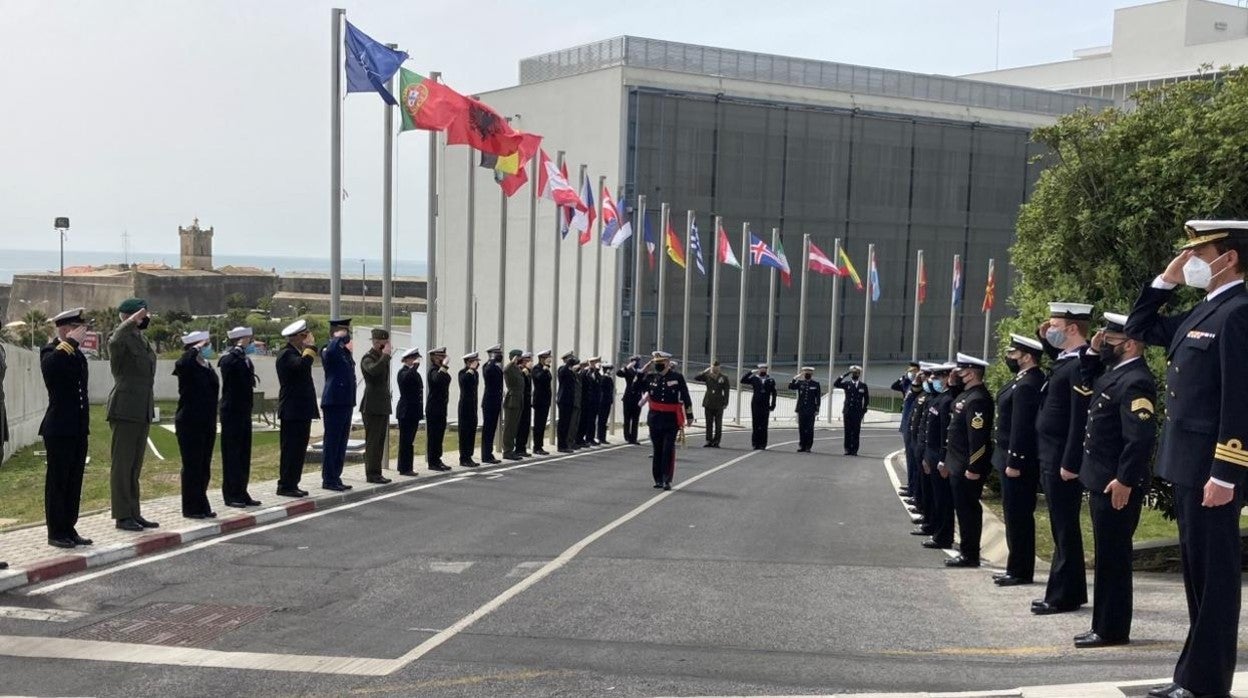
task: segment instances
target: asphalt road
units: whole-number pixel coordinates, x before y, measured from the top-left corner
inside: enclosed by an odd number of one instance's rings
[[[1128,648],[1075,653],[1069,638],[1089,627],[1089,612],[1037,619],[1026,608],[1042,587],[996,589],[987,570],[945,570],[943,553],[919,548],[882,461],[898,444],[894,426],[864,430],[862,456],[841,457],[838,432],[819,431],[815,454],[795,454],[795,430],[775,429],[769,451],[750,451],[746,432],[726,434],[723,449],[702,449],[697,434],[680,453],[675,492],[651,489],[648,447],[621,446],[435,484],[431,478],[397,494],[245,532],[1,597],[0,605],[58,613],[56,620],[1,619],[0,642],[0,694],[77,696],[496,695],[719,695],[999,689],[1028,685],[1147,678],[1168,675],[1184,628],[1181,590],[1170,577],[1138,579],[1136,643]],[[244,606],[256,619],[193,644],[208,650],[134,648],[146,625],[123,620],[153,604]],[[11,656],[36,645],[42,657]],[[72,636],[109,640],[103,643],[71,643]],[[319,673],[283,670],[315,665]]]

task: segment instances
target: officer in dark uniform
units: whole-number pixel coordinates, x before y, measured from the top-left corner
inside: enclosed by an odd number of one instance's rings
[[[932,383],[933,395],[928,401],[928,411],[924,423],[926,432],[924,456],[922,466],[932,491],[932,507],[925,517],[931,538],[922,542],[923,548],[936,549],[949,549],[953,547],[954,519],[953,495],[948,478],[949,471],[938,466],[945,461],[948,431],[953,402],[960,390],[956,377],[951,374],[954,364],[940,364],[932,368]]]
[[[276,492],[279,496],[294,497],[306,497],[308,492],[299,488],[309,442],[311,422],[320,417],[317,407],[316,393],[312,375],[312,366],[316,356],[315,339],[304,320],[299,320],[281,330],[288,341],[276,358],[275,365],[279,383],[279,396],[278,417],[280,421],[280,472]]]
[[[647,420],[652,444],[652,473],[656,488],[670,490],[675,468],[675,452],[677,437],[684,429],[685,424],[693,422],[692,400],[683,375],[671,368],[671,354],[661,351],[654,351],[651,362],[644,368],[653,367],[653,372],[645,373],[643,368],[642,388],[648,398],[649,411]]]
[[[1082,384],[1080,360],[1086,349],[1092,306],[1074,303],[1050,303],[1051,319],[1040,326],[1039,332],[1047,352],[1054,361],[1049,378],[1041,392],[1042,400],[1036,423],[1042,486],[1046,496],[1054,545],[1053,559],[1044,598],[1033,601],[1032,612],[1041,615],[1074,611],[1087,601],[1086,577],[1080,514],[1084,489],[1078,479],[1083,453],[1082,445],[1091,388]]]
[[[857,456],[859,448],[861,424],[869,405],[870,396],[867,384],[861,380],[862,368],[855,365],[835,380],[833,387],[844,391],[843,412],[845,455]]]
[[[597,430],[596,439],[599,444],[608,444],[607,437],[608,424],[615,396],[615,385],[614,366],[609,363],[604,363],[600,370],[598,392],[599,399],[597,413]]]
[[[706,389],[702,403],[706,423],[705,442],[704,447],[719,448],[722,437],[722,418],[724,409],[728,406],[730,391],[730,380],[720,369],[720,363],[716,360],[705,370],[694,377],[695,381],[705,383]]]
[[[1080,480],[1088,491],[1096,555],[1091,630],[1073,638],[1077,649],[1129,644],[1133,605],[1132,562],[1132,539],[1139,520],[1143,499],[1151,479],[1150,464],[1156,439],[1155,411],[1156,381],[1143,356],[1147,345],[1124,334],[1126,315],[1104,313],[1105,327],[1092,338],[1090,351],[1082,357],[1083,384],[1093,386],[1094,397],[1088,415]]]
[[[982,529],[982,506],[980,500],[985,482],[992,468],[994,406],[992,397],[982,380],[988,366],[987,362],[979,358],[960,353],[957,355],[956,370],[962,390],[954,400],[950,417],[945,462],[938,467],[948,471],[960,541],[958,556],[945,562],[947,567],[978,567],[980,563],[980,548]]]
[[[451,381],[447,364],[447,347],[440,347],[430,351],[430,362],[428,378],[428,393],[426,403],[427,435],[427,465],[431,471],[448,471],[452,468],[442,461],[444,437],[447,426],[449,403],[449,392]]]
[[[756,369],[743,375],[739,383],[743,385],[749,385],[754,389],[751,401],[752,436],[752,447],[756,450],[764,450],[767,445],[770,414],[775,408],[777,395],[774,379],[768,375],[768,368],[766,364],[758,364]]]
[[[545,437],[552,401],[552,377],[550,367],[551,350],[547,349],[537,353],[538,361],[532,372],[533,398],[533,434],[534,454],[541,455],[549,454],[544,449]],[[558,436],[556,432],[556,441]]]
[[[558,413],[556,437],[557,449],[559,453],[571,453],[576,441],[576,427],[580,425],[578,409],[579,393],[577,386],[576,369],[578,362],[573,352],[567,352],[561,357],[563,364],[558,371]]]
[[[458,372],[459,399],[457,412],[460,465],[466,467],[476,467],[481,465],[472,459],[478,423],[478,391],[480,379],[479,372],[480,361],[478,352],[472,352],[463,356],[464,367]]]
[[[421,354],[418,348],[410,348],[400,356],[403,368],[398,370],[397,381],[400,395],[396,411],[396,417],[399,427],[399,437],[397,461],[397,470],[400,475],[417,476],[414,467],[414,441],[420,422],[424,417],[424,389],[419,367]]]
[[[531,352],[523,351],[520,358],[520,364],[523,377],[523,387],[521,408],[518,428],[515,439],[514,448],[515,453],[522,458],[529,457],[533,454],[528,451],[528,445],[532,430],[533,385],[532,370],[533,357]]]
[[[601,357],[593,356],[588,359],[587,366],[583,368],[580,374],[582,389],[581,432],[580,441],[587,446],[595,446],[599,444],[596,438],[599,398],[599,378]]]
[[[483,388],[481,402],[482,423],[481,438],[481,461],[488,464],[496,464],[502,462],[494,456],[494,445],[498,430],[503,407],[504,385],[501,344],[496,344],[486,350],[488,359],[480,371]],[[504,451],[510,451],[512,446],[504,442]]]
[[[1002,385],[997,395],[996,447],[993,452],[993,464],[1000,476],[1006,536],[1009,551],[1005,573],[994,576],[994,583],[1000,586],[1013,586],[1033,583],[1035,560],[1035,511],[1040,472],[1037,457],[1036,417],[1039,410],[1045,376],[1039,365],[1043,354],[1043,344],[1032,338],[1012,334],[1005,361],[1013,378]]]
[[[351,317],[330,320],[330,340],[321,353],[323,371],[325,377],[321,401],[324,431],[322,443],[322,489],[342,492],[353,488],[343,483],[341,478],[350,431],[353,409],[356,404],[357,381],[351,329]]]
[[[919,372],[919,362],[910,362],[907,371],[892,384],[891,389],[901,394],[903,402],[899,431],[902,437],[903,449],[903,454],[906,458],[907,476],[906,484],[900,489],[899,495],[912,501],[918,492],[918,474],[921,470],[916,460],[911,457],[911,450],[908,445],[908,426],[916,395],[920,391],[912,391],[911,388]]]
[[[252,498],[248,492],[252,441],[252,413],[255,388],[258,382],[253,364],[245,349],[253,342],[253,330],[248,327],[235,327],[226,334],[231,346],[218,360],[221,384],[221,401],[219,406],[221,429],[222,491],[226,506],[235,507],[258,506],[262,503]]]
[[[219,395],[219,377],[202,355],[203,350],[211,344],[208,331],[195,331],[182,336],[183,354],[175,363],[173,374],[177,377],[179,398],[175,421],[176,434],[182,465],[180,476],[182,513],[184,517],[194,519],[214,518],[218,515],[212,509],[207,497],[207,491],[211,475],[211,462],[217,434],[217,410]]]
[[[508,460],[521,460],[516,451],[516,443],[520,428],[521,415],[524,410],[524,396],[526,376],[520,360],[524,353],[521,349],[512,349],[509,354],[509,362],[501,374],[506,390],[502,403],[504,419],[503,457]]]
[[[79,535],[76,530],[80,507],[83,476],[87,458],[90,415],[88,396],[88,362],[79,347],[88,330],[82,307],[60,313],[52,319],[56,329],[56,337],[40,351],[40,366],[49,401],[39,432],[45,446],[47,462],[45,490],[45,513],[49,545],[61,548],[73,548],[78,545],[91,545],[92,541]]]
[[[801,368],[799,374],[793,378],[789,385],[789,389],[796,391],[796,411],[798,419],[799,441],[798,452],[811,452],[814,438],[814,425],[815,419],[818,414],[821,400],[821,386],[813,377],[813,367],[806,366]]]
[[[928,401],[931,396],[930,371],[934,364],[927,362],[920,362],[920,371],[912,382],[911,390],[917,393],[906,425],[907,429],[906,441],[913,457],[918,465],[919,476],[915,490],[907,501],[914,504],[920,515],[912,521],[919,526],[911,531],[912,535],[930,536],[931,532],[927,517],[932,513],[931,488],[922,467],[926,434],[924,427]]]
[[[1248,403],[1248,370],[1243,365],[1244,346],[1248,346],[1248,293],[1243,282],[1248,260],[1248,221],[1189,221],[1186,227],[1188,241],[1166,270],[1141,292],[1124,329],[1126,334],[1168,349],[1166,412],[1157,459],[1157,474],[1173,484],[1190,621],[1189,631],[1174,672],[1174,682],[1150,693],[1171,698],[1229,694],[1235,670],[1241,599],[1240,511],[1248,478]],[[1174,317],[1159,314],[1179,283],[1207,291],[1202,303]]]
[[[632,444],[637,444],[641,409],[640,405],[641,391],[638,381],[642,376],[640,369],[643,356],[633,354],[626,365],[617,370],[616,375],[624,379],[624,390],[622,396],[623,430],[625,442]]]

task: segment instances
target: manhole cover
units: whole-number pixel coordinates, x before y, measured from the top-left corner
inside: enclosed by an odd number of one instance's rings
[[[127,643],[175,646],[206,646],[227,633],[268,614],[267,608],[244,606],[156,603],[73,631],[68,638]]]

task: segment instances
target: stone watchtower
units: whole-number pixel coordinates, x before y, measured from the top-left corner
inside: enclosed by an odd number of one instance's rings
[[[212,246],[213,228],[201,229],[196,217],[190,227],[179,227],[180,247],[180,269],[188,269],[209,271],[213,270],[212,257]]]

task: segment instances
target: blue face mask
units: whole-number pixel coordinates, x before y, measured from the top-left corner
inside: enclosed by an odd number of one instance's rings
[[[938,393],[943,392],[944,388],[944,381],[940,379],[933,379],[931,382],[932,391]]]

